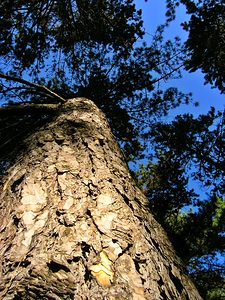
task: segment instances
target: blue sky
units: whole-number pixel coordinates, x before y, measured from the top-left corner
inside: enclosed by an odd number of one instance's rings
[[[190,106],[186,106],[182,107],[178,110],[178,113],[189,112],[195,115],[206,113],[209,109],[211,105],[222,111],[225,107],[224,98],[217,89],[212,89],[210,85],[204,85],[204,79],[201,71],[190,73],[183,71],[183,79],[178,79],[170,80],[166,83],[162,83],[166,86],[173,86],[177,87],[182,91],[186,93],[192,92],[193,94],[194,101],[198,101],[200,103],[199,107]],[[145,30],[148,33],[145,38],[147,42],[150,37],[148,34],[153,34],[157,26],[158,25],[164,23],[165,19],[165,15],[166,7],[165,0],[148,0],[146,3],[145,0],[135,0],[136,7],[142,9]],[[172,22],[166,31],[166,37],[169,39],[173,37],[178,36],[185,41],[187,37],[187,33],[182,28],[180,24],[186,20],[188,20],[188,16],[186,14],[185,7],[182,5],[178,8],[177,13],[176,20]],[[172,112],[173,115],[170,117],[174,117],[175,113]]]

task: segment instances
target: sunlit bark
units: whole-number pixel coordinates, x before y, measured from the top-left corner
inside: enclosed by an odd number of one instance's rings
[[[148,201],[138,188],[130,175],[123,157],[104,116],[90,100],[79,98],[70,100],[62,106],[55,118],[25,140],[26,150],[17,158],[17,162],[8,171],[3,180],[1,197],[0,258],[1,263],[0,278],[0,299],[132,299],[136,300],[153,299],[201,299],[196,289],[182,270],[181,264],[163,230],[154,219],[148,209]]]

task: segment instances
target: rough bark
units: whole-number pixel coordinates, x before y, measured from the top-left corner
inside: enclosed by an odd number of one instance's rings
[[[149,299],[201,299],[195,287],[183,272],[181,264],[164,232],[149,211],[147,199],[136,186],[130,175],[123,157],[104,116],[90,100],[80,98],[70,100],[62,106],[56,117],[48,124],[43,125],[40,129],[25,140],[27,150],[18,157],[16,162],[8,171],[3,180],[1,197],[0,256],[1,265],[0,274],[0,299],[78,299],[140,300]]]

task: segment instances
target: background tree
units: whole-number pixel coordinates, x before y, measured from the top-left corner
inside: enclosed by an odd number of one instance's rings
[[[186,263],[202,294],[207,299],[223,299],[225,295],[224,274],[224,206],[224,161],[223,157],[224,147],[224,112],[216,112],[213,107],[207,114],[195,118],[190,114],[178,116],[169,123],[155,123],[148,134],[153,145],[151,149],[150,162],[139,171],[139,182],[146,192],[156,217],[166,229],[178,252]],[[186,70],[193,72],[199,69],[205,74],[205,82],[217,88],[224,94],[224,62],[223,55],[225,47],[224,40],[225,33],[224,22],[224,4],[220,1],[169,1],[167,1],[167,20],[164,26],[166,27],[176,18],[176,9],[181,3],[185,5],[191,20],[182,24],[184,29],[188,31],[189,35],[187,40],[184,44],[184,63]],[[190,182],[200,186],[200,193],[190,189]]]
[[[205,82],[217,87],[223,94],[225,92],[224,81],[225,83],[224,70],[224,56],[225,40],[224,42],[225,34],[225,26],[224,22],[225,14],[225,8],[222,1],[198,1],[196,5],[194,1],[183,1],[187,8],[187,12],[191,15],[190,21],[183,24],[184,29],[188,30],[189,34],[186,44],[188,51],[189,58],[187,61],[186,68],[192,72],[200,69],[205,75]]]
[[[213,108],[207,115],[202,115],[195,119],[190,115],[177,116],[171,124],[155,124],[155,128],[152,128],[156,152],[154,156],[154,162],[150,162],[140,173],[140,184],[145,190],[156,218],[166,229],[179,255],[188,267],[200,290],[206,299],[219,299],[224,296],[224,266],[223,262],[224,250],[224,221],[225,216],[224,195],[224,150],[224,117],[220,113],[216,115]],[[199,195],[188,187],[190,176],[209,192],[207,194]],[[219,119],[216,127],[212,128],[215,119]]]
[[[205,76],[205,83],[208,83],[217,88],[224,94],[224,84],[225,80],[224,75],[224,50],[225,44],[224,40],[225,36],[225,23],[224,25],[225,11],[223,1],[219,0],[197,0],[199,1],[185,0],[176,1],[172,0],[167,0],[167,24],[175,19],[176,15],[176,9],[180,4],[184,4],[186,7],[186,11],[190,16],[190,20],[183,22],[182,26],[188,33],[188,37],[185,43],[185,50],[186,54],[185,59],[185,68],[191,72],[193,72],[200,69]]]

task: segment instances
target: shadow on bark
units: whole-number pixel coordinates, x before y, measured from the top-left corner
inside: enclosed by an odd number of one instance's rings
[[[45,106],[20,106],[13,105],[15,106],[10,106],[1,108],[0,113],[0,177],[6,172],[9,167],[15,163],[19,156],[26,153],[27,149],[27,145],[25,141],[27,138],[46,124],[52,121],[55,117],[57,113],[57,110],[49,104],[49,107]]]

